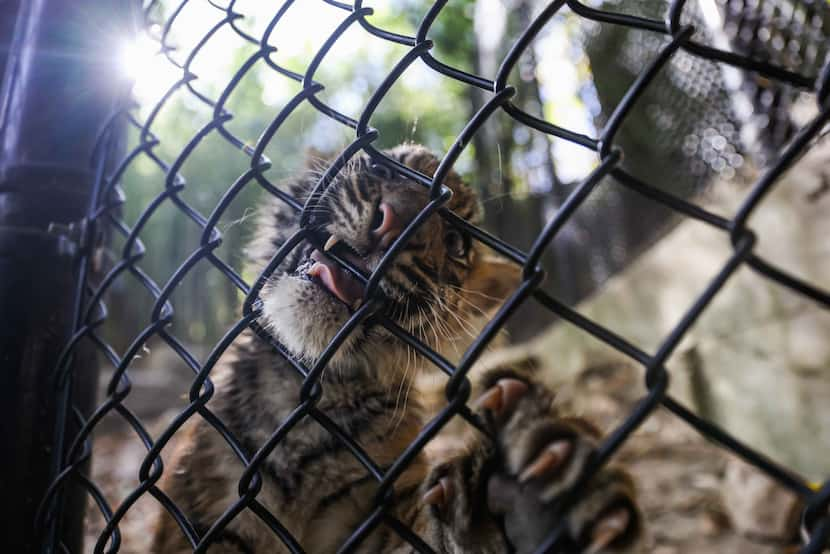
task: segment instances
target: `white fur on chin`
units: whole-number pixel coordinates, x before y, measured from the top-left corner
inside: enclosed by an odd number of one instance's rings
[[[337,332],[348,319],[350,315],[346,307],[310,281],[287,275],[280,275],[262,290],[263,314],[261,318],[265,327],[293,354],[307,363],[311,363],[319,357]],[[361,332],[359,328],[350,334],[334,355],[330,363],[336,365],[351,354],[356,338]]]

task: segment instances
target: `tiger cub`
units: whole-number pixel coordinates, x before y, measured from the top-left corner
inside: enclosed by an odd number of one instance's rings
[[[552,393],[520,369],[501,368],[482,375],[483,394],[472,405],[489,427],[487,436],[480,431],[457,448],[421,452],[395,482],[391,515],[409,528],[436,552],[500,553],[533,551],[557,524],[555,504],[576,480],[600,437],[585,421],[557,414]],[[281,263],[262,292],[264,310],[259,320],[289,352],[311,365],[361,302],[365,286],[329,256],[335,253],[369,275],[386,250],[429,199],[426,188],[361,155],[343,169],[314,207],[314,221],[321,234],[318,246],[302,242]],[[240,510],[207,550],[212,553],[269,553],[290,551],[267,523],[269,511],[307,553],[334,553],[373,511],[378,482],[351,452],[314,417],[304,416],[283,436],[261,466],[262,485],[254,506]],[[492,312],[518,284],[518,268],[486,251],[436,214],[427,219],[408,241],[380,280],[385,315],[435,350],[460,356]],[[416,375],[433,367],[382,326],[367,322],[356,327],[328,363],[320,379],[322,394],[315,407],[355,440],[383,471],[396,461],[430,417],[413,386]],[[251,457],[300,404],[301,378],[293,366],[252,333],[239,338],[224,363],[211,374],[217,392],[207,405]],[[175,502],[201,537],[239,497],[239,479],[245,469],[219,432],[198,415],[193,417],[158,486]],[[641,524],[630,478],[620,470],[606,469],[598,474],[570,512],[567,529],[575,549],[593,553],[636,551]],[[248,256],[260,269],[298,228],[298,214],[280,201],[274,201],[262,218]],[[160,554],[192,552],[192,546],[173,518],[166,512],[157,520],[153,551]],[[385,519],[360,542],[359,552],[416,552]],[[444,181],[454,194],[445,206],[467,221],[479,221],[477,198],[454,172]],[[422,146],[402,145],[385,152],[388,156],[426,175],[433,175],[439,161]],[[289,193],[303,200],[317,179],[311,172],[289,186]]]

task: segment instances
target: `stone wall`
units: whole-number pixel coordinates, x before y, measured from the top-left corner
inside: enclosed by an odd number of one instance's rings
[[[830,475],[830,311],[743,267],[736,272],[668,362],[672,380],[670,393],[772,458],[818,480]],[[577,307],[579,311],[618,333],[652,354],[663,339],[733,252],[727,235],[700,223],[686,220],[590,299]],[[827,290],[830,284],[830,140],[825,140],[790,170],[748,222],[758,236],[757,254]],[[619,356],[580,330],[564,322],[551,328],[532,343],[531,349],[545,362],[545,374],[553,381],[561,381],[590,366],[617,360]],[[716,183],[700,203],[716,213],[732,217],[757,174],[744,176],[743,183],[731,182]]]

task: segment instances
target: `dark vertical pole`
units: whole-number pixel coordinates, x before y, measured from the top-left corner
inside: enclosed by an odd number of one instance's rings
[[[12,37],[14,32],[14,26],[18,10],[20,6],[20,0],[0,0],[0,77],[4,74]]]
[[[131,1],[63,0],[27,0],[18,3],[12,38],[3,61],[3,79],[0,91],[0,438],[0,503],[3,513],[3,552],[24,553],[55,550],[59,539],[71,553],[80,551],[84,499],[77,489],[68,489],[55,506],[67,508],[47,527],[34,528],[35,511],[59,465],[69,441],[63,439],[72,423],[69,406],[89,409],[98,372],[89,349],[72,355],[70,368],[57,368],[58,357],[76,327],[90,242],[86,217],[103,174],[106,145],[100,141],[125,85],[115,71],[118,44],[129,37]],[[58,380],[60,369],[68,369],[70,378]]]

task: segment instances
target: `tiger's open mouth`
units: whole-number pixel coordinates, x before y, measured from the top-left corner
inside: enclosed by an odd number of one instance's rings
[[[352,310],[356,310],[363,301],[363,296],[366,290],[362,282],[336,262],[318,250],[314,250],[311,254],[309,261],[304,273],[311,281],[327,291],[333,296]],[[369,272],[365,261],[350,253],[349,253],[342,256],[347,261],[359,269]]]

